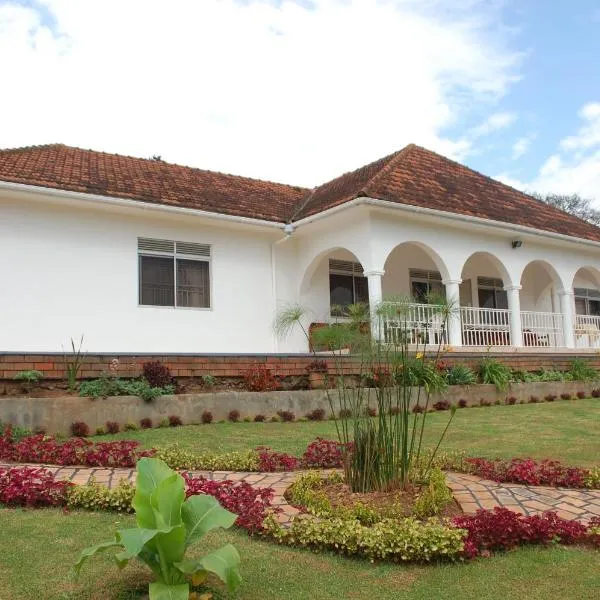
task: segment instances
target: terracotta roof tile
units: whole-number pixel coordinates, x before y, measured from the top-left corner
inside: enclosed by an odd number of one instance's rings
[[[0,151],[0,180],[17,183],[137,200],[145,202],[198,209],[210,212],[284,222],[308,191],[303,188],[181,166],[161,161],[129,157],[70,147],[59,144]]]
[[[55,144],[0,151],[0,180],[4,181],[94,194],[260,219],[281,223],[310,216],[362,196],[403,204],[510,223],[600,242],[600,229],[523,193],[426,149],[412,145],[311,190],[303,188],[181,166],[159,161],[128,157]]]
[[[539,200],[433,152],[415,145],[409,145],[402,150],[387,157],[339,177],[314,189],[296,214],[297,219],[315,214],[362,196],[408,205],[494,220],[600,242],[600,228],[546,204]]]

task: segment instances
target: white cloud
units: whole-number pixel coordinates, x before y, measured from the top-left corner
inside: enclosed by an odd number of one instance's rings
[[[498,101],[516,79],[519,55],[507,48],[498,13],[491,13],[490,3],[473,0],[466,11],[462,0],[415,2],[408,0],[313,0],[311,10],[293,1],[175,0],[168,2],[154,0],[42,0],[46,10],[42,13],[18,3],[0,3],[0,59],[5,84],[0,99],[0,147],[56,142],[139,156],[161,155],[167,161],[307,185],[319,183],[414,141],[459,159],[471,150],[468,139],[450,139],[443,131],[476,106]],[[489,127],[502,127],[502,117],[492,115]]]
[[[600,144],[600,102],[592,102],[584,106],[579,113],[580,118],[584,121],[584,125],[580,128],[576,134],[568,137],[561,141],[561,147],[565,150],[574,150],[591,148]]]
[[[561,140],[559,144],[559,152],[554,153],[546,159],[539,169],[537,175],[529,181],[524,181],[507,173],[500,174],[496,178],[510,185],[529,192],[536,191],[542,193],[562,193],[569,194],[576,193],[596,201],[596,206],[600,209],[600,102],[592,102],[585,105],[579,113],[582,123],[576,133]]]
[[[506,128],[515,122],[517,118],[516,113],[506,112],[492,113],[485,121],[471,130],[471,135],[474,137],[479,137],[487,135],[499,130]]]
[[[521,137],[516,140],[512,147],[512,159],[516,160],[520,158],[528,152],[531,145],[535,138],[535,135],[531,134],[531,135]]]

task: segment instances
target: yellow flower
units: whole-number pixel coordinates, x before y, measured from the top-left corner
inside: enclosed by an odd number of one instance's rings
[[[422,352],[420,352],[416,354],[416,358],[419,359],[423,358],[423,356],[424,356]]]

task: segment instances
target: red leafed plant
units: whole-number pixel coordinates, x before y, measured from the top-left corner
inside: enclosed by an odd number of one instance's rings
[[[500,459],[490,460],[483,458],[468,458],[467,461],[476,475],[488,479],[499,482],[511,482],[537,486],[542,485],[557,487],[563,487],[580,488],[585,486],[584,482],[588,471],[581,468],[564,466],[559,461],[547,460],[537,461],[528,458],[524,459],[515,458],[509,461]]]
[[[303,465],[309,468],[342,468],[344,457],[343,446],[337,441],[324,439],[317,436],[317,439],[308,445],[303,455],[302,460]]]
[[[257,364],[249,369],[244,374],[244,383],[247,390],[260,392],[265,391],[274,391],[279,389],[279,383],[277,379],[273,374],[271,370],[264,365]]]
[[[154,450],[144,451],[139,449],[139,442],[126,440],[94,443],[89,440],[80,438],[71,438],[63,442],[58,442],[53,436],[37,435],[24,437],[18,441],[13,440],[12,429],[7,425],[0,440],[0,459],[13,462],[30,463],[44,463],[62,465],[76,465],[118,467],[135,467],[137,460],[144,456],[150,456],[154,454]]]
[[[63,505],[65,501],[66,489],[72,484],[65,481],[56,481],[53,473],[43,468],[19,467],[0,468],[0,503],[9,506],[25,506],[34,507]]]
[[[276,513],[282,510],[271,505],[274,494],[273,488],[256,488],[246,482],[234,482],[229,480],[221,481],[214,481],[199,477],[194,477],[188,473],[183,473],[186,484],[186,497],[198,494],[207,494],[215,497],[224,508],[238,515],[235,524],[247,530],[250,534],[261,531],[263,527],[263,523],[268,511]]]
[[[258,447],[256,450],[259,456],[259,461],[258,470],[264,472],[292,471],[297,469],[301,463],[300,459],[290,454],[277,452],[267,447]]]
[[[546,544],[558,541],[564,544],[570,544],[585,540],[588,534],[588,530],[586,526],[577,521],[563,519],[553,512],[547,512],[541,515],[525,516],[503,507],[497,507],[492,510],[479,510],[475,515],[463,515],[453,518],[453,524],[457,527],[467,530],[468,534],[465,540],[464,555],[470,558],[480,555],[484,556],[495,550],[506,550],[524,544]]]

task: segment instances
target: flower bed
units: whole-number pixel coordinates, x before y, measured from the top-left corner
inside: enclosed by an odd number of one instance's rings
[[[0,468],[0,503],[9,506],[26,506],[35,507],[64,505],[66,501],[67,491],[70,485],[68,482],[56,480],[53,474],[48,470],[41,468],[20,467],[18,468]]]
[[[515,458],[508,461],[500,459],[491,460],[483,458],[468,458],[467,462],[470,466],[471,472],[483,478],[499,482],[509,482],[537,486],[565,487],[574,488],[600,488],[600,468],[586,469],[562,465],[559,461],[549,460],[536,461],[530,458],[525,459]]]

